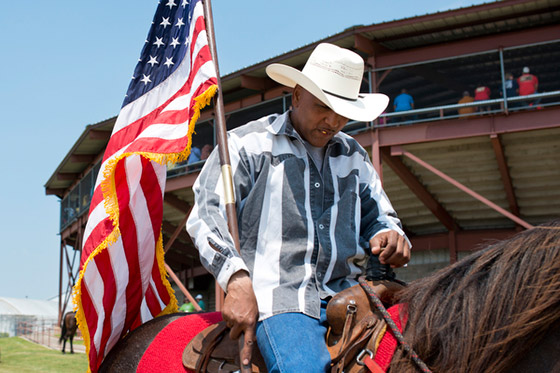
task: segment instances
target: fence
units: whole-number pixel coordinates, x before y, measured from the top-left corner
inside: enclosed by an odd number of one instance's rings
[[[23,315],[0,315],[0,335],[9,337],[18,336],[39,344],[55,349],[59,349],[60,327],[59,327],[57,318],[51,318]],[[69,345],[66,350],[69,351]],[[76,346],[73,347],[76,351]]]

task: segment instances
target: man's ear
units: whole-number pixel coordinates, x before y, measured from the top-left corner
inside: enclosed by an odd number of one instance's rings
[[[301,97],[301,86],[297,85],[296,85],[293,90],[292,95],[292,105],[295,109],[296,108],[299,106],[299,102]]]

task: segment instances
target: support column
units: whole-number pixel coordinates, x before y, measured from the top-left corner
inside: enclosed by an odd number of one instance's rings
[[[383,183],[382,162],[382,158],[381,151],[379,145],[379,128],[373,128],[370,132],[372,146],[371,147],[371,158],[373,166],[377,172],[380,178],[382,185]]]
[[[60,256],[59,277],[59,291],[58,312],[58,325],[60,325],[62,318],[62,285],[63,263],[63,252],[65,245],[65,241],[63,240],[65,239],[61,240],[60,252]]]
[[[457,242],[456,231],[454,230],[450,230],[448,236],[449,244],[450,264],[453,264],[457,262],[458,258]]]

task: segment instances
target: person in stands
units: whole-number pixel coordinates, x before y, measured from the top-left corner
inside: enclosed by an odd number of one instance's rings
[[[508,72],[505,75],[505,83],[504,81],[505,89],[505,95],[508,99],[519,95],[519,86],[518,81],[514,78],[512,73]],[[508,107],[513,108],[517,107],[518,106],[518,102],[508,102]]]
[[[461,116],[469,116],[469,115],[474,113],[476,110],[474,106],[470,106],[466,107],[463,107],[458,109],[458,114]],[[474,99],[467,90],[463,92],[463,96],[458,102],[458,104],[465,104],[474,102]]]
[[[482,101],[489,100],[490,98],[491,91],[490,91],[489,87],[486,86],[482,84],[479,84],[475,90],[474,101]],[[485,105],[478,107],[478,111],[482,112],[486,112],[490,111],[490,106],[488,105]]]
[[[395,97],[394,102],[394,112],[401,112],[415,109],[414,108],[414,101],[411,95],[407,93],[407,89],[403,88],[398,96]],[[409,118],[403,116],[399,117],[398,121],[403,121],[407,119],[414,119],[409,117]]]
[[[518,78],[519,92],[519,96],[525,96],[534,94],[538,92],[538,78],[534,75],[530,73],[530,69],[527,66],[522,69],[523,74]],[[525,105],[532,106],[539,101],[529,101],[524,103]]]

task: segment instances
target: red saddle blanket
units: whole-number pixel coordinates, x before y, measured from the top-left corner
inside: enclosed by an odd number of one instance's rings
[[[168,325],[158,333],[142,357],[137,368],[137,372],[144,373],[153,372],[182,373],[191,371],[184,368],[182,362],[182,353],[186,346],[194,336],[207,327],[222,320],[221,312],[213,312],[211,313],[206,313],[187,315],[176,320]]]
[[[375,370],[368,366],[372,372],[386,372],[390,364],[397,347],[398,342],[392,331],[388,327],[387,330],[383,336],[377,349],[374,360],[377,366]],[[401,318],[402,304],[396,304],[387,310],[400,332],[402,333],[407,321],[406,314],[402,320]]]

